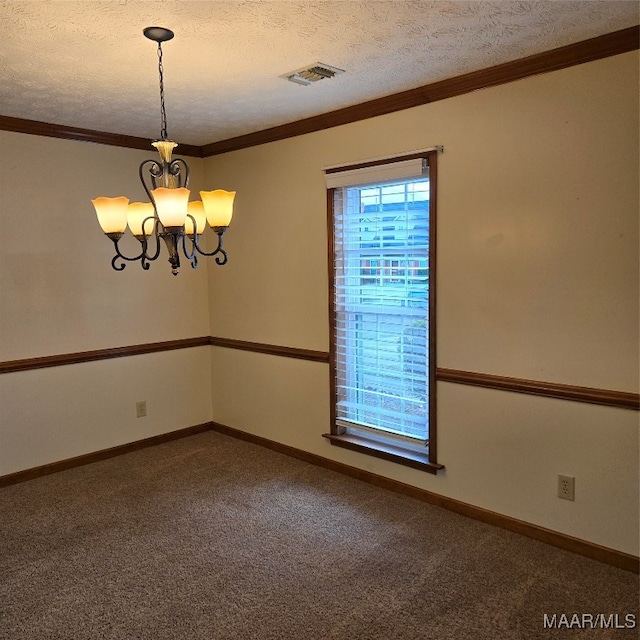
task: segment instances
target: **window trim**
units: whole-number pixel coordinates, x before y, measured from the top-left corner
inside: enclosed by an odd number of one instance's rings
[[[354,170],[360,168],[393,163],[418,158],[425,159],[429,167],[429,232],[430,246],[428,262],[429,274],[428,310],[429,330],[428,342],[429,348],[428,375],[429,401],[429,445],[424,452],[417,452],[413,447],[403,447],[401,443],[387,442],[348,432],[337,423],[336,411],[337,391],[336,386],[336,323],[335,300],[335,238],[334,234],[335,220],[334,199],[336,189],[331,187],[326,189],[327,207],[328,270],[328,300],[330,341],[329,346],[330,432],[322,435],[333,445],[367,454],[434,474],[443,469],[444,465],[437,463],[437,396],[436,373],[437,361],[436,344],[436,306],[437,204],[437,156],[441,147],[347,166],[326,168],[329,172]]]

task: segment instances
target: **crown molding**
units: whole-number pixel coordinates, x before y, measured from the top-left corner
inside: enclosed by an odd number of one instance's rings
[[[283,125],[212,143],[202,146],[203,157],[207,157],[322,130],[371,118],[453,97],[488,87],[500,85],[531,76],[554,71],[638,49],[640,45],[640,25],[608,34],[478,71],[469,73],[355,105]]]
[[[11,131],[20,133],[95,143],[149,151],[153,151],[150,139],[74,127],[0,115],[0,130]],[[202,157],[202,146],[179,144],[180,151],[175,154],[192,157]]]
[[[478,71],[465,74],[373,100],[282,125],[203,145],[180,145],[180,155],[192,157],[208,157],[339,126],[453,97],[481,89],[504,84],[531,76],[550,72],[628,52],[640,48],[640,25],[628,28]],[[0,116],[0,130],[104,144],[137,149],[149,150],[151,145],[148,139],[5,116]]]

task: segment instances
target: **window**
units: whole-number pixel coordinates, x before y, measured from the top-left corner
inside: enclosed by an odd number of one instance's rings
[[[435,398],[435,151],[354,168],[345,168],[327,174],[329,218],[331,231],[330,254],[332,344],[331,349],[331,433],[326,436],[335,444],[434,472],[443,466],[436,463]]]

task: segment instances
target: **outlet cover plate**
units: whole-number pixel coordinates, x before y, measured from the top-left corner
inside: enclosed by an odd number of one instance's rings
[[[136,403],[136,417],[138,418],[145,417],[147,414],[146,401],[139,401],[137,402]]]
[[[558,490],[557,488],[558,497],[564,499],[574,501],[575,499],[575,477],[571,476],[562,475],[558,475]]]

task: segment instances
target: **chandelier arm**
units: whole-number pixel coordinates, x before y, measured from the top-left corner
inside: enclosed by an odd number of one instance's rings
[[[194,235],[189,237],[191,240],[193,249],[191,253],[187,250],[187,234],[185,233],[182,238],[182,244],[183,252],[185,256],[190,262],[193,269],[197,268],[198,261],[197,254],[195,248],[194,238],[198,237],[196,232]],[[189,214],[187,214],[190,219],[191,217],[195,230],[196,228],[196,223],[194,218]]]
[[[145,241],[143,241],[143,252],[144,252],[140,260],[142,268],[145,270],[149,270],[150,266],[149,259],[146,252],[147,248],[147,244],[145,239]]]
[[[158,235],[158,219],[154,216],[149,216],[144,219],[142,224],[143,240],[140,241],[144,243],[144,262],[155,261],[159,257],[161,249],[160,241]],[[154,255],[149,255],[147,249],[149,244],[148,241],[149,237],[155,239],[156,246]],[[152,220],[154,223],[154,229],[152,234],[148,235],[144,231],[147,220]]]
[[[148,244],[147,237],[144,231],[144,221],[143,223],[142,234],[142,238],[137,237],[141,243],[142,247],[142,255],[140,259],[141,265],[144,270],[149,270],[150,266],[149,262],[150,258],[148,255]],[[158,250],[156,257],[159,253]],[[155,259],[155,258],[151,258],[151,260]]]
[[[195,245],[197,238],[197,223],[195,217],[187,212],[187,216],[191,221],[193,227],[194,233],[190,234],[184,233],[183,238],[182,244],[185,257],[191,261],[196,254]],[[187,245],[186,241],[187,235],[192,243],[193,248],[191,252],[187,249]]]
[[[116,254],[112,260],[112,267],[117,271],[121,271],[125,268],[126,264],[123,262],[120,266],[116,266],[116,261],[119,259],[125,261],[131,262],[141,260],[142,263],[145,257],[146,247],[146,241],[143,245],[142,250],[140,254],[134,257],[129,257],[124,255],[120,250],[118,244],[120,238],[111,238],[113,242]]]
[[[218,236],[218,244],[217,251],[221,254],[215,258],[216,263],[220,266],[225,265],[228,260],[228,255],[226,251],[222,247],[223,235],[227,227],[214,227],[215,232]]]
[[[111,262],[112,268],[117,271],[121,271],[126,267],[126,263],[122,262],[118,267],[115,262],[119,259],[119,255],[117,253],[113,258]]]
[[[220,248],[219,253],[222,255],[215,257],[215,261],[217,265],[221,266],[225,265],[228,261],[228,255],[226,251],[224,249]]]
[[[140,164],[139,169],[139,178],[148,197],[154,206],[154,210],[156,209],[154,200],[153,200],[150,189],[145,179],[145,166],[150,165],[147,170],[151,178],[153,188],[156,188],[156,179],[162,176],[163,172],[163,169],[161,164],[155,160],[151,159],[147,159]]]
[[[224,265],[228,260],[228,256],[226,252],[222,247],[222,240],[224,232],[227,227],[213,227],[218,237],[218,243],[216,249],[211,252],[207,252],[199,247],[197,236],[193,242],[195,250],[201,255],[209,257],[216,256],[216,263],[219,265]]]
[[[218,233],[218,246],[212,251],[206,251],[200,248],[200,244],[198,242],[198,235],[191,239],[194,248],[201,256],[205,256],[209,257],[217,255],[222,251],[222,236],[216,229],[216,233]]]
[[[175,158],[168,166],[168,170],[169,174],[177,178],[178,178],[178,185],[182,187],[188,187],[190,174],[190,170],[188,164],[181,158]],[[184,169],[184,180],[181,179],[182,175],[182,169]]]

